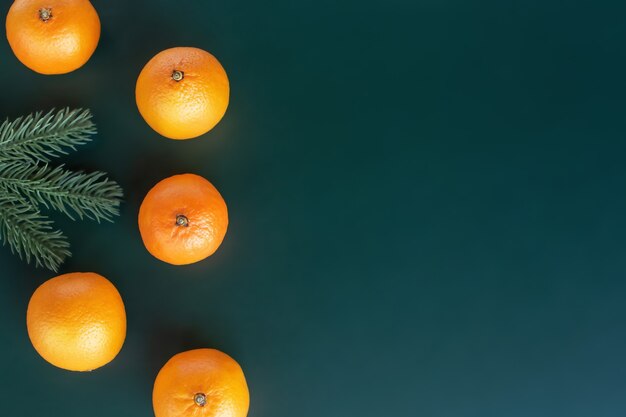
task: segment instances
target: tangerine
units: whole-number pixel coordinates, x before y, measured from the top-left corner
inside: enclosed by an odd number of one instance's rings
[[[190,47],[177,47],[162,51],[149,61],[139,75],[136,86],[136,102],[140,113],[149,126],[162,135],[171,139],[188,139],[197,137],[211,130],[224,117],[229,101],[229,80],[223,67],[213,55],[201,49]]]
[[[175,265],[182,265],[198,262],[213,254],[223,242],[228,226],[228,215],[226,203],[216,188],[206,178],[193,174],[182,174],[169,177],[156,184],[147,194],[140,207],[138,219],[139,230],[145,246],[152,255],[165,262]]]
[[[95,9],[89,0],[15,0],[8,13],[6,20],[6,35],[12,50],[16,56],[25,66],[41,74],[63,74],[76,70],[85,64],[93,54],[99,41],[101,27],[99,17]]]
[[[229,356],[215,349],[196,349],[177,354],[168,361],[159,372],[156,378],[153,390],[153,405],[155,417],[180,417],[185,416],[208,417],[246,417],[249,407],[249,393],[244,374],[239,364]]]
[[[89,273],[71,273],[58,276],[47,281],[37,288],[30,300],[27,312],[27,327],[29,337],[36,351],[48,362],[60,368],[75,371],[88,371],[101,367],[114,359],[121,349],[126,335],[126,315],[123,301],[119,293],[112,283],[99,274]]]

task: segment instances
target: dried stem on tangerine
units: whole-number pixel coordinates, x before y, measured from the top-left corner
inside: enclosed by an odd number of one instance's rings
[[[179,226],[188,227],[189,225],[189,221],[187,217],[181,214],[180,214],[176,216],[176,225]]]
[[[174,70],[172,74],[172,79],[177,82],[178,82],[184,79],[184,72],[179,70]]]
[[[194,400],[195,404],[201,407],[203,407],[205,406],[207,402],[206,395],[203,393],[197,393],[196,395],[195,393]]]
[[[40,19],[44,22],[46,22],[52,18],[52,10],[49,8],[43,8],[39,10],[39,15]]]

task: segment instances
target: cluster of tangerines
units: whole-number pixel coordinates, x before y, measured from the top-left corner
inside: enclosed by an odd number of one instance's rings
[[[27,311],[27,330],[34,349],[46,360],[57,367],[74,371],[90,371],[109,363],[121,350],[126,334],[126,314],[121,296],[112,283],[101,275],[91,272],[63,274],[47,281],[32,294]],[[220,121],[227,109],[229,98],[229,83],[225,70],[214,56],[202,49],[181,47],[164,50],[150,60],[140,73],[136,86],[136,100],[139,111],[147,123],[160,134],[171,139],[190,139],[208,132]],[[142,239],[148,251],[157,258],[170,264],[181,265],[197,262],[213,254],[224,239],[228,224],[227,206],[217,189],[206,179],[194,174],[183,174],[166,178],[154,186],[145,197],[140,207],[138,222]],[[64,74],[78,69],[87,62],[97,47],[100,35],[100,22],[98,14],[89,0],[14,0],[6,19],[7,38],[16,57],[27,67],[41,74]],[[249,404],[249,394],[242,368],[231,357],[214,349],[198,349],[176,354],[161,369],[156,378],[153,390],[153,406],[156,417],[204,416],[209,417],[246,417]]]

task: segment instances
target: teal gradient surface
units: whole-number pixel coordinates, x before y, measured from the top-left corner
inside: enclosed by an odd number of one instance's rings
[[[93,0],[104,25],[100,46],[86,66],[70,75],[47,77],[30,72],[15,59],[5,39],[0,41],[0,117],[65,106],[92,108],[100,132],[95,141],[63,160],[73,168],[105,170],[124,187],[126,200],[114,225],[54,218],[71,239],[73,255],[61,271],[95,271],[113,280],[126,302],[129,331],[124,349],[110,365],[91,373],[71,373],[52,367],[36,354],[26,335],[25,310],[32,291],[53,273],[19,263],[5,247],[0,253],[0,416],[58,417],[152,416],[151,389],[159,368],[174,354],[190,348],[215,347],[233,356],[244,368],[251,391],[250,417],[620,417],[626,415],[626,303],[626,99],[626,3],[614,1],[598,2],[459,0],[227,1]],[[231,79],[231,104],[223,121],[203,138],[179,143],[160,137],[143,122],[134,104],[134,85],[141,68],[156,53],[172,46],[196,46],[210,51],[222,62]],[[186,267],[172,267],[151,257],[144,248],[135,222],[140,202],[151,186],[166,176],[188,172],[201,174],[219,189],[229,206],[230,227],[222,248],[209,260]],[[11,1],[0,1],[2,23]]]

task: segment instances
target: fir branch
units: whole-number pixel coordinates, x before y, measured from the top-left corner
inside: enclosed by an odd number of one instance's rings
[[[113,217],[119,215],[119,207],[123,192],[120,186],[107,178],[105,173],[99,172],[86,173],[68,171],[62,166],[52,168],[46,165],[36,165],[24,164],[19,162],[5,163],[0,162],[0,190],[5,190],[23,196],[33,204],[39,204],[62,212],[73,220],[77,215],[80,219],[87,218],[100,222],[101,220],[112,221]]]
[[[43,266],[56,271],[66,257],[70,256],[69,245],[61,231],[54,229],[52,221],[39,212],[39,206],[57,210],[72,218],[112,221],[113,217],[118,215],[122,194],[121,187],[101,172],[86,173],[70,171],[63,166],[48,167],[49,160],[90,141],[96,130],[89,110],[70,110],[66,108],[59,111],[40,112],[11,121],[7,120],[0,125],[0,241],[10,246],[12,252],[29,262],[33,259],[37,266]]]
[[[48,162],[52,158],[68,153],[68,149],[75,150],[77,146],[87,143],[91,140],[91,136],[97,132],[92,120],[92,116],[89,110],[78,109],[72,110],[66,108],[57,111],[53,110],[46,113],[40,112],[16,119],[12,121],[6,120],[0,126],[0,161],[19,160],[26,160]]]
[[[17,253],[21,259],[25,259],[28,264],[33,258],[37,266],[43,266],[56,272],[67,256],[71,256],[69,249],[69,244],[61,231],[53,229],[51,220],[41,214],[36,208],[22,200],[0,195],[0,235],[3,245],[9,244],[12,253]]]

